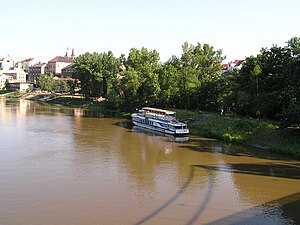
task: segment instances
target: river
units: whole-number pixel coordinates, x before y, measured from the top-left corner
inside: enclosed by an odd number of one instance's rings
[[[214,140],[191,135],[187,138],[166,137],[136,129],[127,119],[103,118],[100,112],[56,106],[42,105],[31,101],[0,99],[0,225],[144,225],[241,224],[300,224],[300,162],[253,148],[231,145]]]

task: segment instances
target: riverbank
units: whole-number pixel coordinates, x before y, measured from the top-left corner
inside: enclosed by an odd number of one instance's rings
[[[245,118],[236,116],[228,115],[221,116],[221,115],[213,113],[199,113],[196,120],[191,122],[190,127],[191,133],[202,136],[214,138],[225,141],[253,146],[265,150],[291,156],[296,159],[300,159],[300,128],[289,128],[281,129],[276,123],[268,121],[259,121],[255,119]]]
[[[172,109],[176,111],[178,119],[188,121],[190,129],[192,135],[197,135],[240,144],[244,144],[257,147],[266,151],[276,152],[285,155],[291,156],[296,159],[300,159],[300,128],[292,128],[280,129],[276,123],[268,121],[262,121],[230,115],[226,115],[222,116],[216,113],[198,112],[195,111]],[[43,102],[48,104],[61,105],[72,107],[78,107],[88,109],[97,109],[108,115],[115,116],[122,116],[128,118],[130,114],[124,114],[120,112],[105,109],[102,99],[92,101],[86,99],[81,96],[62,95],[47,93],[27,93],[16,97],[18,97],[30,100]],[[17,96],[12,94],[12,98]]]
[[[126,116],[126,115],[118,111],[108,110],[104,105],[104,101],[106,101],[102,98],[91,100],[87,99],[80,95],[67,95],[63,94],[43,93],[27,93],[23,95],[20,98],[44,103],[53,105],[57,105],[87,109],[93,109],[100,110],[103,114],[107,116],[118,117],[122,117]]]

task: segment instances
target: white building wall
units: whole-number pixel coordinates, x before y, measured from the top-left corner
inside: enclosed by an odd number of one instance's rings
[[[26,82],[26,73],[23,69],[19,68],[17,68],[13,70],[0,70],[0,75],[3,74],[1,75],[5,75],[7,76],[10,83],[15,82]]]
[[[0,69],[4,70],[8,70],[14,67],[14,63],[13,59],[8,56],[3,58],[0,57]]]
[[[64,68],[71,64],[72,63],[62,62],[57,62],[56,65],[56,73],[61,74],[63,68]]]

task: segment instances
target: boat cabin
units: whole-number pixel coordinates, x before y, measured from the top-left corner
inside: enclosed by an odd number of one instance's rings
[[[148,107],[143,107],[140,111],[139,109],[139,113],[147,117],[158,119],[164,120],[168,120],[173,121],[171,120],[176,120],[176,112],[167,110],[160,109]]]

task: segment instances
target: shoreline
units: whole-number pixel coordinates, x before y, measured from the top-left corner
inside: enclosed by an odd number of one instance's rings
[[[190,134],[203,137],[212,138],[230,143],[240,144],[261,149],[262,150],[277,153],[294,158],[296,160],[300,160],[300,133],[300,129],[298,128],[281,129],[277,126],[269,122],[263,121],[258,121],[251,119],[235,116],[222,116],[216,113],[202,112],[193,112],[185,110],[176,110],[174,111],[178,111],[177,115],[180,115],[179,119],[185,120],[189,120]],[[78,108],[93,109],[97,109],[114,117],[118,117],[129,118],[129,115],[118,111],[108,110],[104,108],[103,99],[93,100],[88,100],[78,95],[68,95],[48,93],[26,93],[16,97],[17,98],[40,102],[54,105],[58,105]],[[1,94],[0,97],[7,97],[8,93],[4,94]]]

